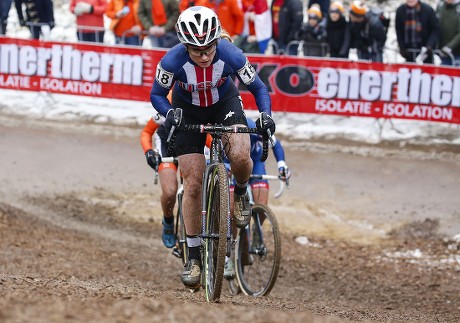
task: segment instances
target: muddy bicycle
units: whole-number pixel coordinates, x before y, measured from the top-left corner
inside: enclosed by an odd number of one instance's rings
[[[235,269],[236,277],[226,278],[231,295],[237,295],[241,290],[245,294],[251,296],[264,296],[268,295],[274,286],[277,278],[281,259],[281,236],[278,224],[274,213],[267,205],[259,204],[255,204],[252,194],[252,190],[248,189],[252,210],[250,221],[248,225],[238,231],[234,253],[235,257]],[[267,180],[279,180],[280,186],[279,190],[274,195],[275,198],[279,198],[284,190],[285,185],[279,176],[271,175],[264,175],[252,174],[252,178]]]
[[[227,170],[224,163],[224,151],[222,141],[222,136],[226,133],[257,133],[259,129],[233,126],[225,126],[218,124],[212,125],[181,125],[176,128],[181,131],[197,132],[210,134],[212,138],[210,149],[210,158],[209,162],[206,166],[203,177],[202,194],[202,221],[201,225],[202,231],[200,235],[203,242],[202,255],[202,262],[203,266],[202,277],[202,285],[204,288],[207,302],[217,302],[220,298],[223,282],[223,277],[225,261],[225,256],[230,256],[232,236],[231,231],[230,220],[229,183]],[[268,140],[263,141],[263,152],[262,157],[264,161],[268,157]],[[175,113],[183,113],[180,109],[176,108]]]

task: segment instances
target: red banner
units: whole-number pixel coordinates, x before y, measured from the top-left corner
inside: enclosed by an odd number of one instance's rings
[[[78,95],[141,101],[149,101],[149,94],[154,78],[156,66],[165,52],[161,51],[148,50],[132,47],[98,45],[90,43],[72,43],[42,42],[35,40],[30,40],[7,38],[0,37],[0,88]]]
[[[316,59],[279,56],[247,55],[269,89],[272,100],[273,111],[279,111],[381,118],[397,118],[460,123],[460,69],[427,65],[366,63],[344,60]],[[0,88],[90,96],[141,101],[149,101],[149,95],[157,63],[164,54],[164,51],[132,47],[99,45],[86,43],[69,43],[47,42],[0,37]],[[237,81],[246,109],[256,109],[254,97]]]

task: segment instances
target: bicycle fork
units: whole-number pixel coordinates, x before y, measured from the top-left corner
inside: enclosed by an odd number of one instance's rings
[[[254,224],[252,229],[253,233],[253,238],[250,249],[250,253],[263,256],[266,254],[266,249],[263,240],[262,224],[258,213],[257,213],[253,215],[254,220]]]

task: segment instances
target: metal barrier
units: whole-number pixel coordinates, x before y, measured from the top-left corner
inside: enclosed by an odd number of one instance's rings
[[[143,42],[143,36],[145,36],[149,34],[148,31],[144,30],[139,32],[140,33],[135,33],[131,30],[127,30],[122,34],[121,39],[122,43],[118,45],[126,44],[126,38],[132,36],[138,36],[139,38],[139,46],[142,46]]]
[[[460,60],[456,60],[455,56],[451,53],[446,53],[440,50],[434,50],[434,55],[437,55],[442,61],[442,58],[447,58],[450,60],[451,64],[451,66],[456,66],[454,67],[460,66]]]
[[[271,39],[270,39],[268,43],[267,48],[265,52],[266,55],[275,55],[279,54],[279,46],[277,42],[275,40]]]
[[[26,22],[25,25],[29,27],[29,31],[31,32],[32,37],[36,39],[49,40],[50,38],[51,28],[49,23],[42,23]]]
[[[152,44],[151,41],[150,37],[145,37],[150,35],[150,34],[148,30],[143,30],[139,33],[135,33],[131,30],[127,30],[122,34],[121,39],[122,43],[118,44],[121,45],[126,45],[126,40],[125,42],[126,37],[129,37],[129,35],[139,35],[140,39],[139,38],[140,43],[139,46],[146,48],[165,49],[165,47],[157,47]],[[178,38],[177,41],[179,41]]]
[[[104,41],[104,37],[103,39],[99,39],[101,32],[106,32],[106,31],[105,27],[88,26],[82,25],[77,25],[77,29],[76,34],[77,32],[79,41],[84,41],[83,38],[83,34],[92,33],[94,33],[95,41],[98,42],[103,43]]]
[[[291,41],[286,45],[285,50],[285,54],[294,53],[296,53],[297,56],[299,52],[299,50],[300,44],[304,42],[303,41],[299,41],[295,40],[296,41]],[[294,54],[290,54],[292,55]]]
[[[300,41],[299,45],[298,46],[298,56],[303,57],[328,57],[329,55],[329,45],[326,43],[315,43]]]

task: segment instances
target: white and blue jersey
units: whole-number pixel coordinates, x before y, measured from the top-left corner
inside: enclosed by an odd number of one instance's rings
[[[184,101],[196,107],[209,107],[218,102],[230,91],[236,89],[231,76],[236,76],[246,87],[254,95],[259,111],[271,115],[271,103],[268,90],[257,74],[255,70],[241,50],[226,40],[218,40],[216,51],[212,64],[206,68],[199,67],[192,61],[183,44],[178,44],[166,53],[157,66],[156,74],[150,96],[153,107],[161,114],[165,116],[172,106],[166,97],[171,89]]]

